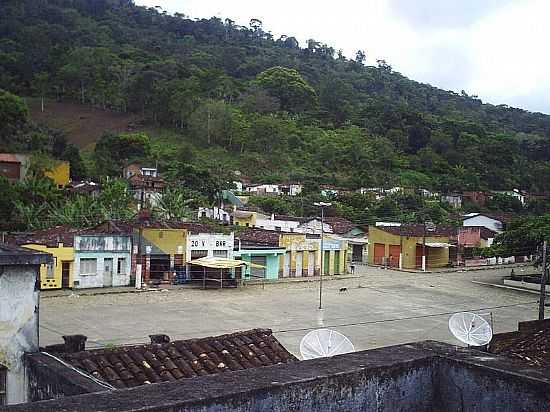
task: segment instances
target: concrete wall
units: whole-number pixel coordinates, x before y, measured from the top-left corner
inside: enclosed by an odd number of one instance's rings
[[[73,278],[73,288],[77,289],[92,288],[100,288],[106,286],[104,283],[105,267],[105,259],[112,259],[112,287],[122,286],[126,286],[130,284],[131,265],[131,256],[130,252],[77,252],[75,255]],[[97,269],[96,273],[90,274],[81,274],[81,259],[89,259],[87,258],[96,259],[97,263]],[[119,274],[117,272],[118,258],[125,258],[125,263],[124,270]]]
[[[390,257],[390,245],[401,246],[402,260],[402,267],[406,269],[413,269],[417,268],[417,252],[416,254],[417,245],[423,243],[424,237],[412,237],[395,235],[382,230],[375,227],[371,226],[369,230],[368,263],[375,264],[375,253],[374,255],[375,244],[385,244],[385,257]],[[426,260],[427,268],[443,267],[448,265],[449,261],[449,248],[432,248],[426,247]],[[443,236],[426,236],[426,242],[437,242],[448,243],[450,238]],[[397,259],[400,257],[392,256]]]
[[[234,234],[208,233],[203,233],[199,234],[188,234],[187,239],[187,246],[186,255],[187,261],[191,261],[191,251],[196,250],[208,251],[208,257],[214,256],[214,251],[225,251],[227,254],[227,258],[231,259],[233,258],[234,242]]]
[[[248,412],[281,411],[319,412],[343,411],[356,412],[431,411],[435,412],[452,411],[499,411],[504,412],[527,411],[547,411],[550,403],[550,377],[543,375],[544,370],[518,364],[507,358],[474,350],[441,343],[428,341],[388,347],[327,358],[264,367],[138,387],[127,390],[105,391],[64,399],[16,406],[5,409],[10,412],[38,412],[63,411],[94,412],[107,410],[121,412],[139,411],[172,412]]]
[[[24,352],[38,351],[38,315],[39,293],[36,287],[39,266],[30,265],[26,266],[0,266],[0,364],[7,368],[7,400],[8,404],[27,402],[27,380],[23,358]]]
[[[147,248],[148,246],[150,249],[150,254],[165,254],[169,255],[182,254],[186,251],[186,245],[187,231],[184,229],[164,229],[144,228],[142,232],[143,236],[141,248],[142,254],[146,254]],[[133,243],[137,244],[137,240]]]
[[[105,286],[105,259],[112,259],[112,282],[111,286],[115,287],[120,286],[126,286],[130,284],[131,264],[131,240],[130,236],[109,235],[84,235],[82,236],[75,236],[75,259],[72,283],[74,288],[78,289],[87,288],[97,288]],[[97,272],[90,274],[81,274],[81,259],[96,259]],[[121,269],[121,273],[118,273],[118,259],[125,259],[125,264]]]
[[[64,261],[70,263],[70,271],[69,284],[72,288],[73,281],[72,276],[74,268],[74,248],[72,247],[64,246],[63,243],[59,243],[58,247],[48,247],[43,245],[31,244],[22,245],[26,248],[52,254],[53,258],[53,277],[48,277],[47,265],[41,265],[40,270],[40,281],[39,285],[41,290],[56,289],[62,288],[62,265]]]

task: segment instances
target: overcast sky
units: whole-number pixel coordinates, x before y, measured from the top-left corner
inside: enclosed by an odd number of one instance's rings
[[[550,0],[544,0],[268,0],[134,0],[137,5],[160,6],[170,13],[181,12],[193,18],[228,17],[242,25],[247,25],[251,17],[262,20],[264,28],[276,37],[282,34],[293,35],[304,45],[309,38],[328,44],[336,49],[343,49],[347,57],[353,57],[358,49],[366,50],[367,64],[374,65],[377,59],[385,59],[394,69],[415,80],[428,83],[444,89],[458,91],[464,90],[471,95],[477,95],[486,102],[509,105],[550,114],[550,56],[548,44],[550,37]]]

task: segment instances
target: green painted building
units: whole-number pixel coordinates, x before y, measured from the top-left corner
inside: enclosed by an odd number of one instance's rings
[[[251,263],[262,266],[262,268],[258,267],[253,267],[247,266],[243,271],[243,276],[244,280],[262,279],[275,280],[279,278],[279,265],[280,257],[285,255],[286,248],[281,247],[245,247],[235,252],[235,258]]]

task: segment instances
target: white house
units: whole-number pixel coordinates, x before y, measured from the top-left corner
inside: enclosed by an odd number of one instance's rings
[[[131,263],[131,256],[132,244],[130,235],[116,234],[81,234],[75,236],[74,245],[74,253],[75,258],[74,262],[73,287],[77,289],[84,288],[92,288],[126,286],[130,285]]]
[[[52,263],[52,255],[0,244],[0,405],[23,403],[28,401],[28,379],[24,357],[25,352],[36,352],[39,348],[39,291],[37,287],[40,265]]]
[[[248,192],[252,194],[261,195],[280,195],[281,192],[278,184],[254,184],[246,187],[246,192]]]
[[[321,234],[321,220],[317,218],[311,218],[301,223],[295,230],[295,231],[299,233],[310,234]],[[323,227],[324,233],[332,233],[333,231],[331,225],[324,221]]]
[[[484,214],[478,213],[470,213],[463,216],[463,226],[478,226],[487,228],[495,232],[499,233],[503,231],[503,221],[495,217],[491,217]]]
[[[267,230],[279,231],[284,232],[294,232],[303,221],[303,218],[298,218],[289,216],[277,215],[272,214],[269,216],[257,214],[256,221],[256,227]]]
[[[217,257],[233,259],[234,243],[234,233],[227,234],[219,233],[195,233],[192,229],[188,229],[186,257],[187,262],[203,257]]]
[[[290,196],[295,196],[299,195],[302,191],[303,189],[303,185],[298,183],[286,183],[288,184],[284,184],[280,185],[280,192],[283,194]]]
[[[502,191],[492,191],[492,193],[497,194],[513,197],[519,200],[522,205],[525,206],[526,202],[526,196],[518,189],[512,189],[514,190]]]
[[[220,221],[224,224],[231,224],[231,214],[222,208],[216,207],[208,208],[204,207],[200,207],[197,216],[199,219],[203,218],[207,218]]]

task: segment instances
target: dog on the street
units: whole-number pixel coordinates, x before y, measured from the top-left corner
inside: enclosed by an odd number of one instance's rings
[[[346,292],[348,291],[347,287],[341,287],[339,290],[340,293]]]

